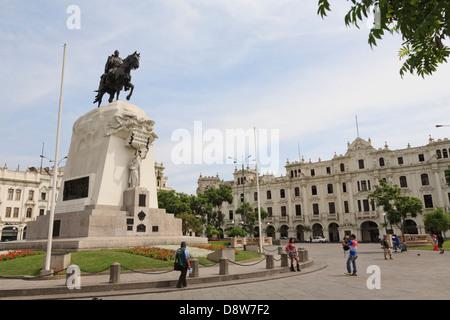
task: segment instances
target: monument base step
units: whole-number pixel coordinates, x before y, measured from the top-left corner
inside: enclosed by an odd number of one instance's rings
[[[150,247],[156,245],[180,245],[182,241],[186,241],[188,246],[199,245],[204,245],[208,243],[206,237],[174,236],[167,237],[159,236],[149,236],[147,237],[117,237],[75,238],[53,239],[52,244],[52,251],[81,251],[107,249],[117,249],[137,247]],[[38,250],[47,250],[47,240],[20,240],[18,241],[4,242],[0,243],[0,250],[23,250],[27,249]]]

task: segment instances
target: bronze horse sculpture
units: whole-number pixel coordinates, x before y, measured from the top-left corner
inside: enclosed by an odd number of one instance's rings
[[[125,99],[130,100],[135,86],[130,82],[131,78],[130,71],[139,68],[140,53],[134,52],[122,61],[118,56],[118,51],[116,51],[114,55],[109,57],[105,67],[105,72],[101,78],[99,89],[94,92],[98,92],[98,93],[93,103],[97,103],[99,108],[101,104],[103,95],[106,93],[110,94],[109,103],[113,101],[115,94],[118,101],[120,92],[123,88],[126,91],[131,90]]]

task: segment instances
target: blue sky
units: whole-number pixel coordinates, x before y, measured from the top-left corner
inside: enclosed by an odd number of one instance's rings
[[[355,116],[358,116],[360,137],[371,140],[375,148],[383,147],[386,140],[391,150],[427,144],[430,133],[434,139],[449,137],[447,128],[434,128],[437,123],[450,123],[448,116],[450,97],[449,85],[450,65],[441,65],[434,75],[425,79],[410,74],[401,79],[399,71],[401,65],[397,53],[402,42],[399,35],[388,35],[372,50],[367,42],[368,28],[363,24],[360,29],[345,27],[344,16],[350,5],[345,1],[333,1],[331,14],[323,21],[317,14],[317,0],[154,0],[134,2],[112,1],[38,1],[0,0],[0,53],[1,69],[0,166],[6,163],[10,169],[40,166],[41,144],[45,143],[45,156],[54,158],[63,46],[67,44],[60,150],[61,158],[68,153],[73,123],[77,118],[96,107],[92,102],[107,58],[117,49],[123,58],[137,50],[141,55],[140,68],[132,72],[135,91],[130,102],[140,107],[156,122],[155,130],[159,137],[154,144],[155,160],[164,163],[170,186],[180,192],[195,193],[197,179],[200,173],[209,176],[217,174],[226,181],[232,177],[234,164],[224,163],[176,164],[171,154],[177,143],[171,136],[178,128],[194,133],[194,122],[200,121],[204,132],[209,129],[224,133],[228,130],[259,128],[278,132],[278,170],[269,169],[276,175],[284,174],[285,159],[298,160],[298,147],[306,160],[331,159],[335,153],[345,154],[348,142],[356,138]],[[80,7],[80,29],[69,29],[66,25],[69,5]],[[234,157],[241,159],[243,154],[235,153]]]

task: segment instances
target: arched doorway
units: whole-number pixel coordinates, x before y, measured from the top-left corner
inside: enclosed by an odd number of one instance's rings
[[[408,219],[404,221],[404,233],[407,234],[418,234],[418,231],[416,222],[410,219]]]
[[[299,224],[296,228],[296,238],[300,241],[304,241],[304,226],[300,225]]]
[[[270,237],[275,238],[275,228],[271,225],[269,225],[266,229],[266,233],[267,237]]]
[[[17,240],[18,231],[18,227],[16,226],[7,226],[9,227],[4,227],[2,230],[1,237],[1,241],[13,241]]]
[[[379,235],[379,231],[378,226],[375,222],[371,221],[366,221],[361,224],[361,241],[376,242]]]
[[[319,236],[324,237],[323,230],[323,226],[318,223],[317,223],[313,225],[312,228],[313,237]]]
[[[288,237],[288,231],[289,227],[286,225],[282,225],[280,228],[280,237]]]
[[[338,242],[340,241],[339,232],[339,225],[336,223],[332,223],[328,226],[329,234],[329,241],[332,242]]]

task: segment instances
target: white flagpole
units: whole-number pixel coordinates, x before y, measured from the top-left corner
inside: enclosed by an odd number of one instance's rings
[[[62,67],[61,83],[59,104],[59,108],[57,130],[56,147],[55,154],[53,174],[52,189],[52,193],[51,206],[49,218],[48,239],[47,245],[46,260],[44,271],[46,272],[50,272],[50,265],[52,245],[53,231],[53,226],[55,209],[56,195],[57,180],[58,170],[58,163],[60,136],[61,118],[62,106],[63,88],[64,76],[65,62],[66,48],[66,44],[64,44],[63,62]]]
[[[259,250],[262,255],[263,252],[262,239],[263,236],[261,218],[260,197],[259,182],[258,161],[258,153],[257,142],[256,129],[254,126],[254,135],[255,145],[256,165],[256,172],[257,192],[257,199],[258,213],[259,233]]]

